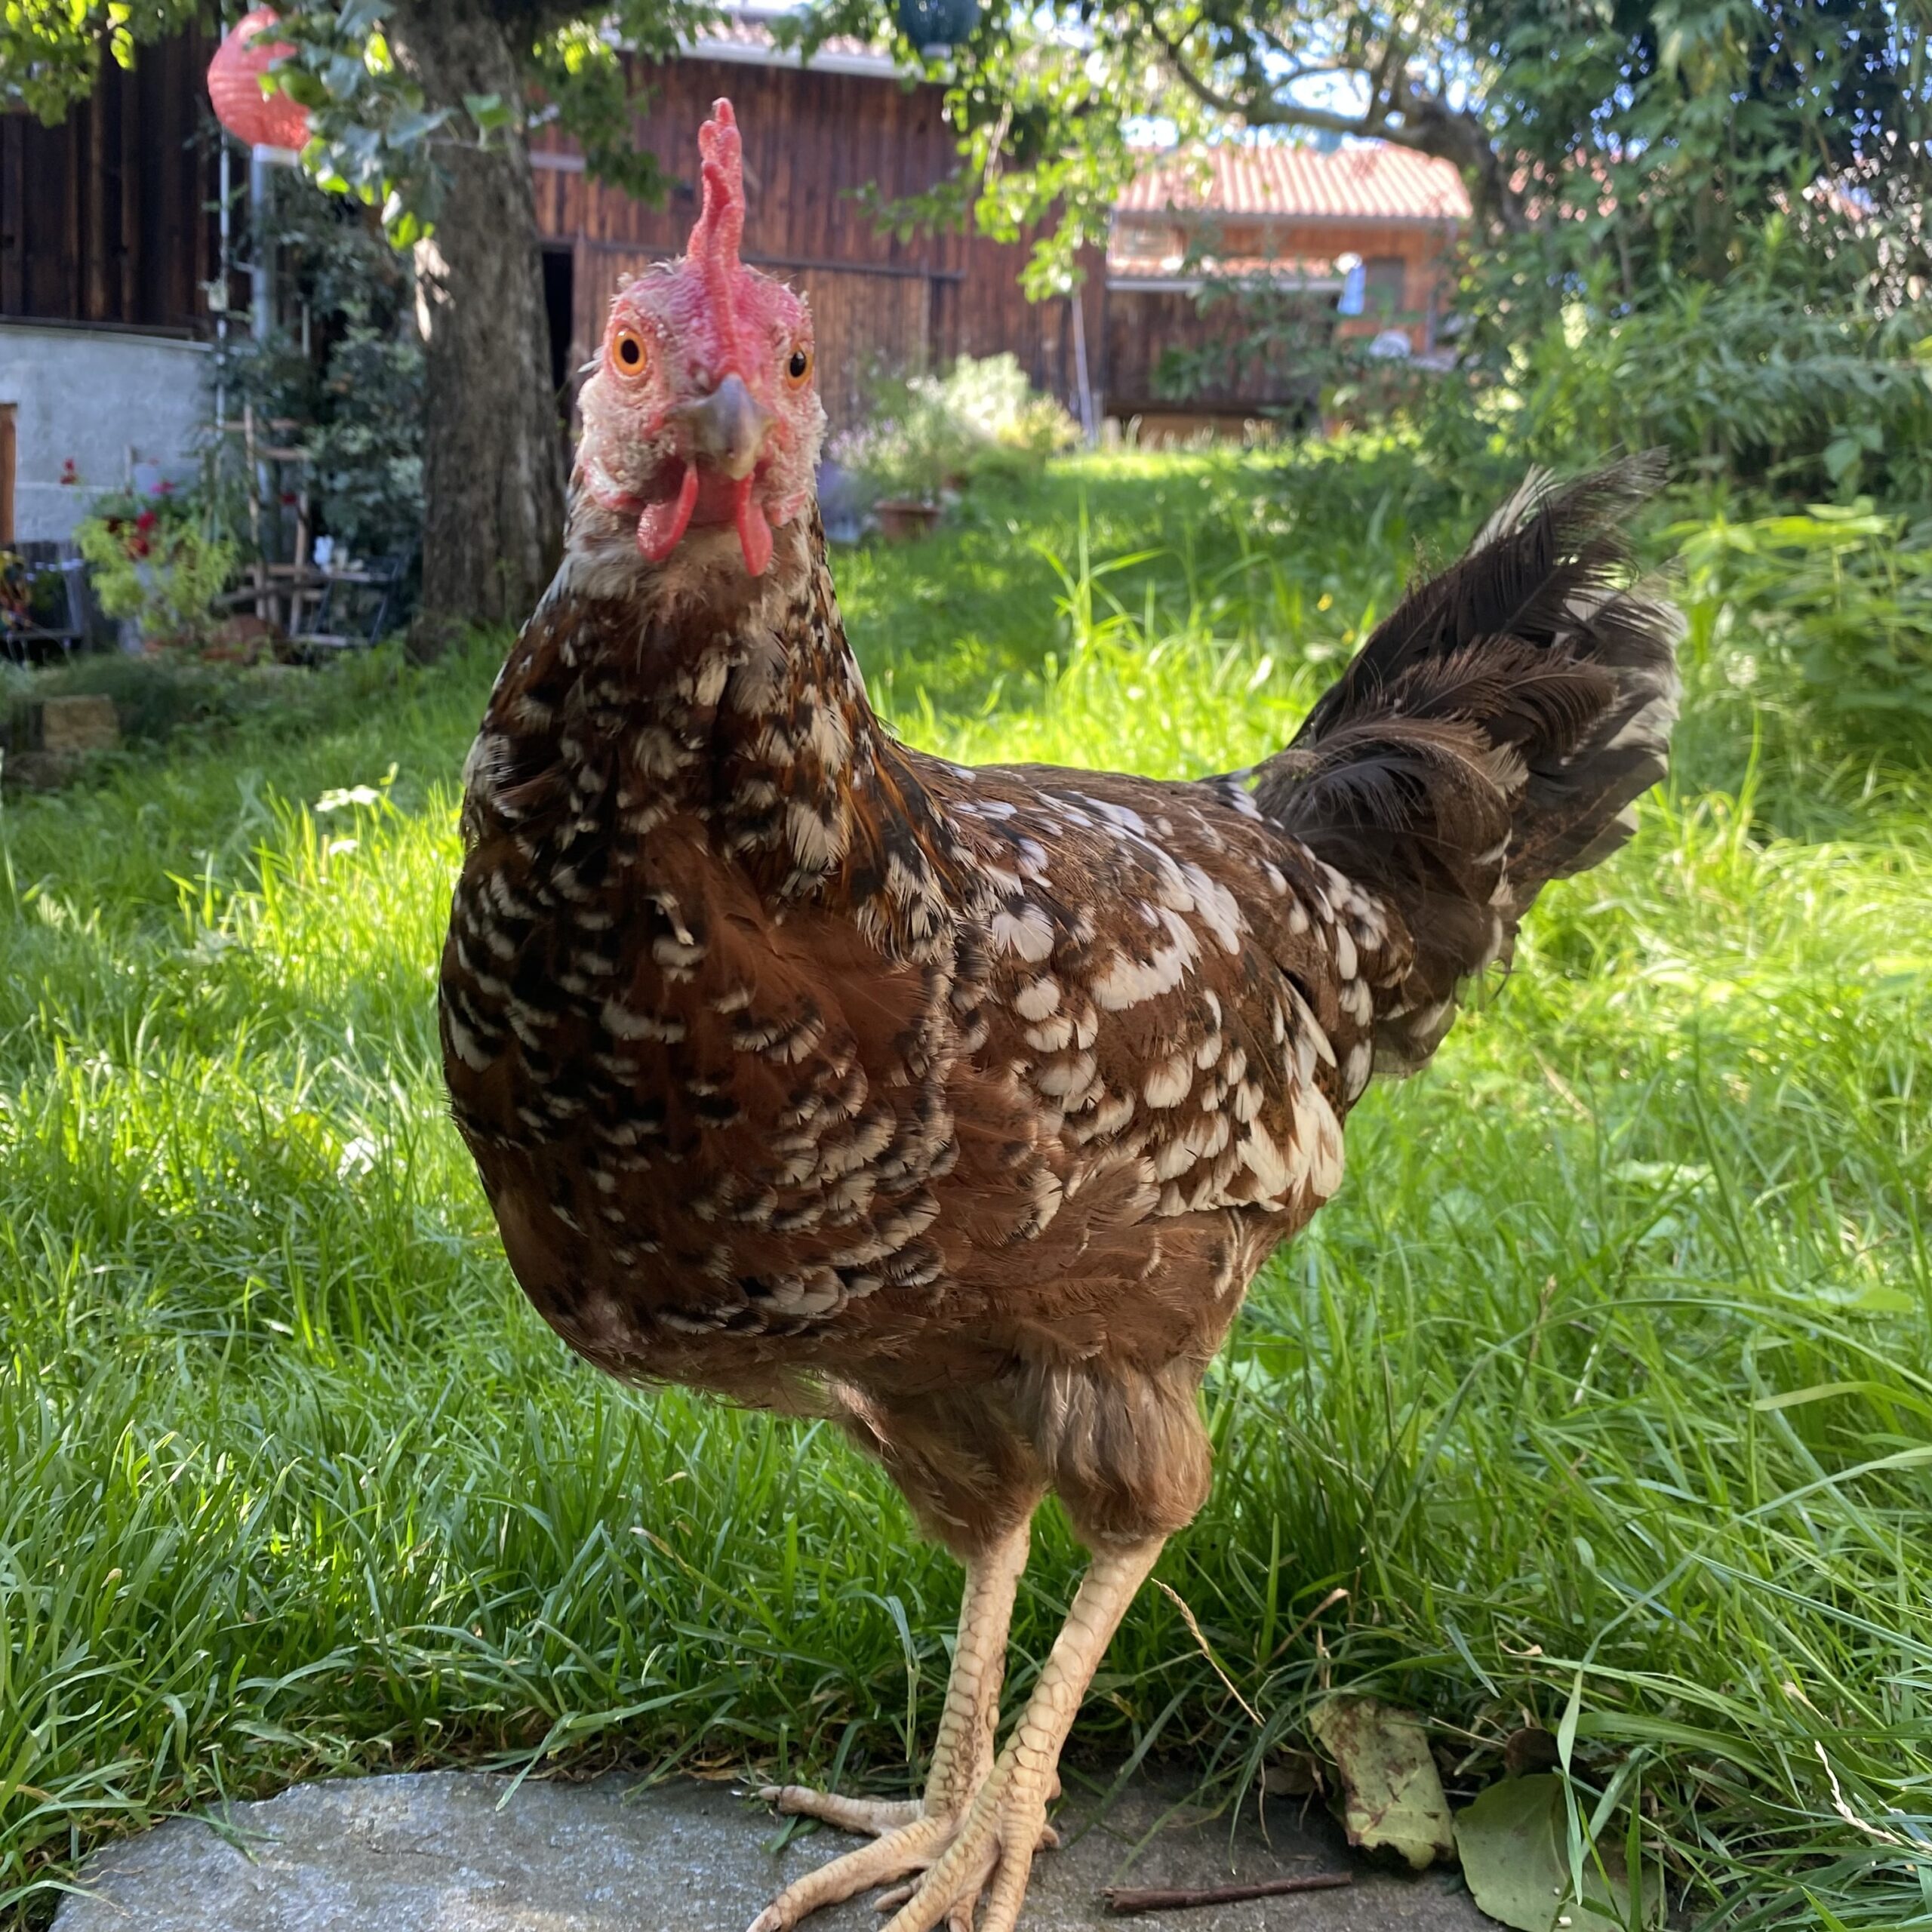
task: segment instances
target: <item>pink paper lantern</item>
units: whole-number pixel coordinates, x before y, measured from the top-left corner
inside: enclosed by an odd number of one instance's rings
[[[260,82],[272,61],[294,51],[290,44],[266,37],[278,21],[274,9],[262,6],[248,11],[225,36],[209,66],[207,84],[216,115],[225,129],[248,145],[300,149],[310,137],[307,110],[278,91],[264,94]]]

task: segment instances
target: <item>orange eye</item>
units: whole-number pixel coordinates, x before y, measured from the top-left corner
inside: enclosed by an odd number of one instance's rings
[[[642,337],[634,331],[626,328],[618,332],[611,346],[612,363],[621,374],[632,377],[641,377],[648,371],[650,360],[648,351]]]
[[[785,368],[786,377],[789,385],[795,388],[802,386],[811,376],[813,360],[811,350],[803,344],[793,346]]]

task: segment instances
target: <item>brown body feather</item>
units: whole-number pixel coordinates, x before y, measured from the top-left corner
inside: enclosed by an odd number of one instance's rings
[[[1022,766],[967,771],[898,746],[872,716],[844,639],[815,520],[786,525],[764,578],[673,592],[641,571],[621,529],[577,546],[504,668],[467,774],[466,848],[442,971],[443,1039],[456,1118],[475,1153],[518,1279],[569,1343],[619,1376],[685,1383],[766,1406],[829,1412],[884,1461],[931,1531],[963,1552],[983,1548],[1055,1487],[1088,1538],[1125,1543],[1179,1527],[1205,1495],[1208,1461],[1195,1392],[1255,1270],[1340,1183],[1342,1122],[1369,1081],[1372,1058],[1413,1063],[1445,1029],[1457,980],[1501,954],[1540,883],[1598,857],[1629,801],[1657,775],[1672,690],[1667,616],[1625,587],[1613,518],[1643,480],[1632,470],[1524,501],[1469,558],[1404,602],[1278,759],[1253,776],[1180,783]]]

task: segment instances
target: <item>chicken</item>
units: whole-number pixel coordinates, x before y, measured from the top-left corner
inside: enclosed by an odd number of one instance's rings
[[[1340,1185],[1344,1119],[1374,1075],[1420,1066],[1449,1028],[1460,983],[1509,957],[1517,926],[1544,882],[1592,864],[1623,838],[1631,801],[1661,776],[1675,698],[1674,613],[1634,582],[1617,525],[1655,479],[1632,462],[1561,488],[1533,476],[1451,569],[1410,593],[1312,710],[1291,746],[1249,771],[1183,783],[1033,767],[965,768],[901,746],[873,715],[843,629],[812,493],[823,424],[806,305],[741,262],[740,137],[724,100],[701,133],[703,205],[686,253],[619,294],[583,404],[565,558],[500,673],[466,771],[464,856],[441,974],[441,1037],[455,1118],[476,1160],[512,1267],[540,1312],[574,1349],[628,1382],[683,1383],[743,1404],[835,1418],[965,1569],[957,1651],[923,1797],[888,1804],[790,1786],[768,1798],[872,1840],[792,1884],[754,1924],[774,1932],[866,1887],[897,1887],[891,1932],[1015,1926],[1071,1723],[1111,1635],[1163,1546],[1196,1514],[1211,1481],[1198,1386],[1259,1266]],[[1035,1688],[995,1755],[1002,1660],[1032,1515],[1046,1491],[1058,1494],[1092,1561]]]

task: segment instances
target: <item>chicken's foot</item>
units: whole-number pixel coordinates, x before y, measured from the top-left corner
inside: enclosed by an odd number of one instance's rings
[[[950,1842],[885,1929],[885,1932],[931,1932],[940,1925],[971,1929],[976,1902],[985,1890],[986,1909],[978,1932],[1014,1932],[1054,1784],[1057,1761],[1089,1683],[1127,1607],[1152,1567],[1165,1539],[1157,1538],[1096,1554],[1026,1709]]]
[[[766,1787],[758,1794],[782,1813],[811,1817],[846,1831],[872,1834],[875,1842],[817,1869],[786,1888],[754,1923],[750,1932],[786,1932],[813,1911],[927,1868],[941,1857],[991,1768],[1011,1610],[1029,1549],[1029,1527],[1024,1523],[985,1552],[967,1561],[957,1643],[924,1800],[890,1801],[854,1798],[802,1786]]]

